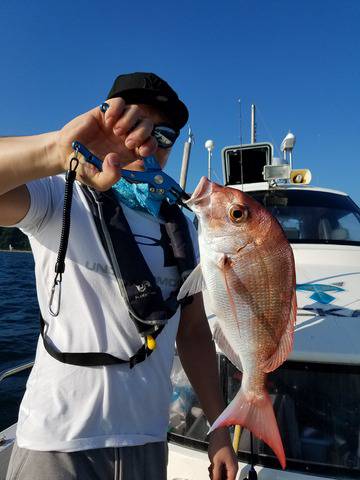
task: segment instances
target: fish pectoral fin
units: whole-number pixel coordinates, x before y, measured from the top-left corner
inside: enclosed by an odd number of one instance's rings
[[[218,322],[216,322],[214,326],[213,334],[213,338],[219,348],[229,360],[238,370],[242,371],[242,366],[241,361],[239,355],[235,352],[227,339]]]
[[[225,254],[222,254],[218,259],[217,264],[220,269],[224,271],[232,266],[232,261],[230,257]]]
[[[177,297],[178,301],[188,296],[191,296],[206,289],[206,285],[202,273],[201,264],[198,264],[196,268],[190,274],[181,287]]]
[[[294,333],[294,328],[296,319],[297,307],[296,298],[296,294],[294,291],[292,298],[289,319],[286,329],[281,338],[277,348],[273,355],[266,360],[261,366],[262,370],[266,373],[273,371],[281,365],[287,358],[293,347]]]

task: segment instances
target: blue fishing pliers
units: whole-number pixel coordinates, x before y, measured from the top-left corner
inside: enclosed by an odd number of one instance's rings
[[[172,177],[163,172],[158,162],[154,156],[150,156],[148,157],[144,157],[144,163],[145,171],[121,170],[122,177],[131,183],[148,183],[150,192],[155,195],[161,198],[167,198],[170,204],[176,203],[187,208],[189,208],[183,202],[189,199],[190,197]],[[73,149],[81,154],[87,162],[93,164],[100,172],[102,169],[102,161],[89,151],[84,145],[77,141],[72,142]]]

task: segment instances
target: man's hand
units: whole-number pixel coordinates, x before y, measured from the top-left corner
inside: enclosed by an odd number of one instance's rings
[[[25,184],[37,179],[60,174],[69,169],[70,159],[75,155],[71,143],[76,140],[83,144],[95,155],[103,161],[102,173],[79,156],[80,164],[77,169],[77,177],[81,182],[89,185],[100,191],[107,190],[121,178],[121,168],[143,170],[142,157],[155,154],[160,164],[165,165],[170,149],[157,150],[157,142],[151,134],[155,123],[161,123],[167,120],[156,108],[149,105],[126,105],[124,100],[119,97],[107,101],[110,107],[105,114],[97,107],[71,121],[59,131],[24,137],[10,137],[0,138],[0,225],[12,225],[25,217],[30,205],[30,196]]]
[[[220,428],[211,432],[209,439],[209,446],[208,453],[210,461],[209,472],[209,476],[211,480],[235,480],[238,469],[238,461],[232,446],[230,436],[227,428]]]
[[[101,173],[93,166],[82,159],[77,173],[79,180],[99,190],[107,190],[121,178],[120,169],[142,157],[154,154],[158,146],[155,138],[151,136],[154,125],[154,118],[148,106],[136,105],[127,105],[122,98],[115,98],[107,101],[110,107],[104,114],[99,107],[77,117],[63,127],[59,132],[57,141],[59,161],[63,166],[63,171],[68,168],[70,159],[75,155],[72,149],[72,142],[76,140],[82,143],[95,155],[103,161],[103,168]]]

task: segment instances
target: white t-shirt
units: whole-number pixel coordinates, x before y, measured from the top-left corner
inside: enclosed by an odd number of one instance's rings
[[[20,447],[43,451],[55,450],[67,452],[94,448],[139,445],[150,442],[164,441],[166,437],[171,391],[170,374],[179,319],[179,309],[157,338],[157,347],[153,354],[131,370],[127,364],[98,367],[82,367],[58,362],[45,351],[41,337],[38,342],[35,364],[28,380],[25,394],[20,407],[17,431],[17,440]],[[18,225],[29,237],[35,261],[35,271],[38,299],[43,318],[49,325],[47,333],[50,340],[57,349],[64,352],[106,352],[126,360],[140,348],[141,340],[133,323],[130,319],[109,261],[101,244],[87,203],[79,186],[74,189],[69,242],[63,275],[60,314],[56,317],[50,316],[48,307],[60,237],[64,194],[64,176],[55,176],[31,182],[27,185],[31,198],[30,211]],[[160,225],[156,219],[123,206],[124,213],[143,255],[161,288],[165,299],[174,289],[178,280],[177,266],[164,266],[165,252],[161,246]],[[196,233],[189,221],[191,235],[196,246]]]

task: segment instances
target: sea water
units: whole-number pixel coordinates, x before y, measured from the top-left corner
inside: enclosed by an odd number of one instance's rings
[[[31,253],[23,252],[0,252],[0,371],[2,371],[33,360],[39,331],[39,322],[38,305],[36,296],[34,272],[34,261]],[[5,379],[0,384],[0,431],[16,421],[19,404],[24,393],[25,384],[30,370]]]

